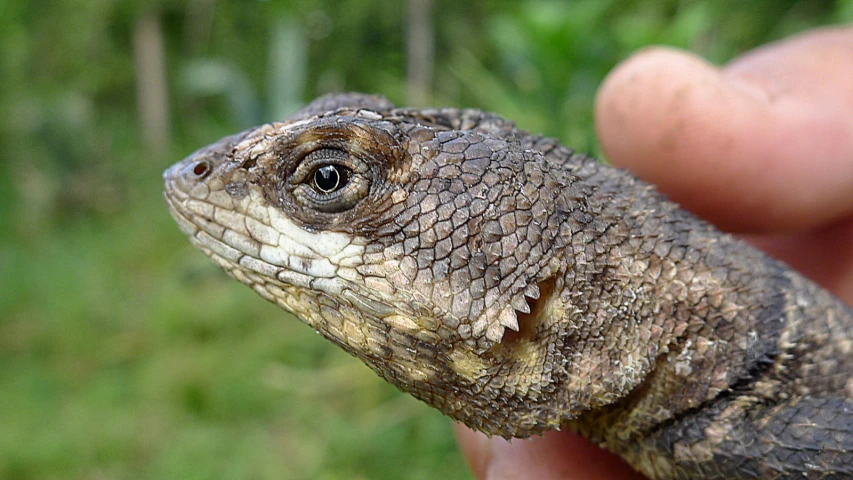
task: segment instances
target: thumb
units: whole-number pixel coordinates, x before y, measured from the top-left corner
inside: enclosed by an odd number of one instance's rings
[[[719,69],[688,53],[666,48],[652,48],[642,51],[615,69],[600,87],[596,105],[596,125],[604,152],[611,162],[634,171],[638,176],[654,183],[676,201],[727,230],[761,232],[811,229],[853,215],[853,81],[853,28],[816,30],[754,51]]]

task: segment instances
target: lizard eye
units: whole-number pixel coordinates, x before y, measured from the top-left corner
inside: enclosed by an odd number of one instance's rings
[[[349,181],[351,172],[348,168],[334,164],[328,164],[319,167],[314,171],[312,187],[317,193],[324,194],[331,194],[345,187]]]
[[[305,156],[290,178],[294,186],[293,193],[297,201],[310,208],[324,213],[339,213],[351,208],[367,195],[369,186],[365,162],[357,156],[339,148],[321,148],[311,152]]]

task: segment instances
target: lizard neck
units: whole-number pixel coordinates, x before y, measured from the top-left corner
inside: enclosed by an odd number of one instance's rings
[[[582,335],[570,338],[566,345],[576,358],[566,388],[591,400],[579,402],[582,409],[563,424],[593,441],[616,449],[650,433],[672,419],[712,401],[733,388],[748,389],[771,367],[780,350],[777,339],[785,324],[785,299],[755,279],[784,289],[785,280],[778,265],[756,250],[736,246],[737,239],[718,232],[626,173],[609,169],[598,172],[595,166],[585,166],[589,171],[583,181],[591,185],[587,203],[593,229],[606,232],[593,240],[572,242],[574,251],[584,252],[583,265],[576,260],[567,271],[562,297],[568,299],[566,322]]]

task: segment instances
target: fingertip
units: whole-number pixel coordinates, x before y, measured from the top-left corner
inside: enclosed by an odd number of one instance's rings
[[[647,181],[654,183],[672,198],[702,216],[716,220],[718,205],[722,202],[726,211],[725,199],[731,197],[734,184],[745,174],[743,164],[731,161],[737,138],[731,134],[725,124],[740,121],[730,112],[742,110],[743,98],[730,94],[722,83],[718,69],[694,55],[669,48],[654,47],[641,51],[617,67],[604,82],[598,94],[595,114],[597,131],[606,156],[616,166],[628,169]],[[747,205],[745,210],[750,211],[755,208],[756,199],[754,190],[751,198],[741,198]]]
[[[667,47],[649,47],[640,51],[616,67],[605,79],[597,94],[595,109],[595,125],[604,149],[616,166],[632,169],[647,170],[663,180],[678,164],[671,158],[689,151],[694,130],[707,131],[703,124],[702,106],[719,86],[719,73],[716,68],[694,55]],[[712,116],[713,112],[705,111],[705,115]]]
[[[773,97],[763,84],[735,75],[725,75],[717,68],[692,54],[669,48],[654,47],[641,51],[617,67],[602,84],[596,102],[596,126],[605,155],[615,165],[629,169],[642,178],[655,184],[677,202],[726,229],[736,231],[779,231],[810,228],[849,214],[853,200],[853,163],[848,160],[853,153],[849,140],[853,134],[853,122],[836,109],[821,108],[822,98],[791,94]]]
[[[693,113],[683,98],[701,85],[715,82],[716,69],[696,56],[668,47],[655,46],[642,49],[614,68],[602,83],[597,93],[595,105],[595,125],[602,138],[603,146],[615,154],[629,153],[640,147],[647,149],[651,147],[636,142],[646,139],[645,143],[650,143],[649,134],[654,132],[655,148],[676,149],[684,142],[679,130],[689,126],[684,124],[685,118],[673,118],[673,115],[693,117]],[[613,155],[619,160],[625,162],[624,166],[633,166],[637,155]]]

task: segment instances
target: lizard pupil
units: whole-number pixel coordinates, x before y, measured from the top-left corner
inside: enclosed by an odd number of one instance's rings
[[[315,189],[324,194],[332,193],[340,189],[348,182],[347,173],[344,168],[337,165],[324,165],[316,170],[314,174],[314,183]]]

